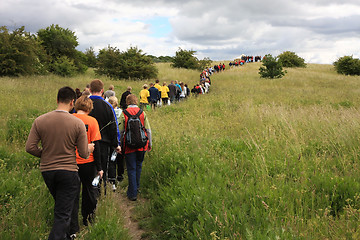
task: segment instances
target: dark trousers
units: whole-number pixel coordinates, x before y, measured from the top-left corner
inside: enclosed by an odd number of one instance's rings
[[[79,177],[78,172],[69,171],[61,170],[56,170],[52,171],[48,171],[42,172],[43,178],[49,190],[55,201],[54,212],[54,221],[53,226],[48,239],[50,240],[65,239],[69,237],[69,235],[75,233],[79,231],[78,226],[73,226],[71,223],[71,218],[74,214],[74,205],[79,193],[80,181]]]
[[[124,169],[125,162],[124,158],[124,154],[118,154],[117,157],[116,161],[117,163],[117,171],[118,179],[123,179]]]
[[[104,184],[105,194],[106,192],[106,183],[108,175],[108,169],[110,154],[110,145],[104,142],[100,141],[99,140],[100,151],[100,155],[102,168],[104,172],[102,179]],[[100,191],[100,183],[99,185],[99,193]]]
[[[78,171],[82,187],[82,191],[81,212],[83,219],[83,223],[86,225],[88,221],[92,222],[97,203],[98,192],[98,188],[93,186],[92,183],[93,179],[96,177],[97,173],[96,167],[94,162],[89,162],[91,163],[79,164],[79,169]],[[79,207],[79,197],[78,197],[74,207],[78,213]],[[78,224],[78,214],[77,216],[72,217],[72,221],[74,221],[74,224]]]
[[[167,105],[168,103],[168,98],[162,98],[162,101],[163,105]]]
[[[109,182],[115,184],[116,180],[116,176],[118,176],[118,179],[123,179],[124,169],[124,155],[122,154],[117,154],[116,159],[117,160],[113,161],[109,160],[108,171],[108,178]]]

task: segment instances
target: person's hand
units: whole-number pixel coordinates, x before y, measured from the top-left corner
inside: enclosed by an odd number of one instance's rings
[[[98,174],[100,177],[101,179],[103,176],[103,172],[104,174],[103,170],[99,171],[98,170]]]
[[[89,143],[88,146],[89,152],[92,153],[93,153],[95,144],[93,143]]]
[[[152,148],[152,146],[150,145],[148,145],[147,152],[150,152]]]
[[[118,147],[114,150],[118,153],[121,153],[121,146],[117,146]]]

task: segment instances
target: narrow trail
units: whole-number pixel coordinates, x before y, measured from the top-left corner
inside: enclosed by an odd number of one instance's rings
[[[142,199],[138,199],[137,201],[130,201],[127,199],[125,190],[121,189],[120,191],[117,191],[118,196],[119,194],[119,198],[120,208],[121,208],[123,212],[124,222],[124,226],[129,232],[130,237],[134,240],[138,240],[142,239],[141,235],[145,233],[145,231],[141,229],[140,229],[138,221],[133,217],[134,215],[134,208],[140,203],[141,204],[146,201]]]

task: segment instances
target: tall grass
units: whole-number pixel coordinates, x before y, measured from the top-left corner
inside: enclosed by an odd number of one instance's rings
[[[152,219],[149,223],[155,235],[154,239],[262,239],[267,238],[294,239],[314,239],[352,237],[357,239],[359,222],[358,216],[360,183],[358,158],[359,154],[359,103],[358,93],[360,85],[360,77],[348,77],[336,75],[330,65],[310,65],[305,69],[289,69],[285,78],[276,80],[260,79],[257,73],[260,64],[248,64],[242,68],[236,68],[214,76],[210,94],[162,109],[150,115],[154,136],[154,149],[144,167],[143,181],[151,199]],[[160,231],[154,230],[161,225]]]
[[[147,231],[147,236],[153,239],[359,239],[360,178],[359,173],[359,106],[360,78],[337,75],[331,66],[310,64],[304,69],[290,69],[284,78],[275,80],[261,79],[258,74],[259,63],[252,63],[241,67],[229,69],[213,76],[210,94],[191,98],[178,104],[164,107],[148,113],[153,134],[154,149],[145,157],[140,194],[150,199],[147,206],[140,208],[144,219],[141,224]],[[56,90],[66,85],[81,89],[96,76],[90,71],[85,75],[74,78],[61,78],[52,76],[27,78],[0,78],[0,169],[2,178],[0,179],[1,229],[3,239],[45,239],[51,226],[53,201],[42,180],[38,167],[38,160],[24,153],[24,144],[33,120],[39,115],[56,108]],[[114,239],[127,238],[126,230],[122,229],[121,213],[114,194],[101,200],[98,208],[96,224],[82,232],[81,239],[110,238]],[[171,69],[168,64],[158,64],[160,82],[175,80],[187,82],[190,88],[198,81],[199,73],[194,71]],[[106,87],[113,83],[118,97],[129,84],[133,87],[133,93],[138,94],[143,83],[153,81],[113,81],[102,77]],[[120,225],[117,231],[110,230]]]

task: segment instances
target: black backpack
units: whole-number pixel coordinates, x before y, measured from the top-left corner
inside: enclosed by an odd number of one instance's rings
[[[123,111],[126,116],[128,117],[127,126],[125,130],[125,145],[131,148],[138,149],[136,148],[141,148],[146,146],[148,139],[148,138],[145,133],[145,128],[141,122],[140,118],[138,117],[144,112],[141,108],[136,115],[132,115],[126,110]]]

